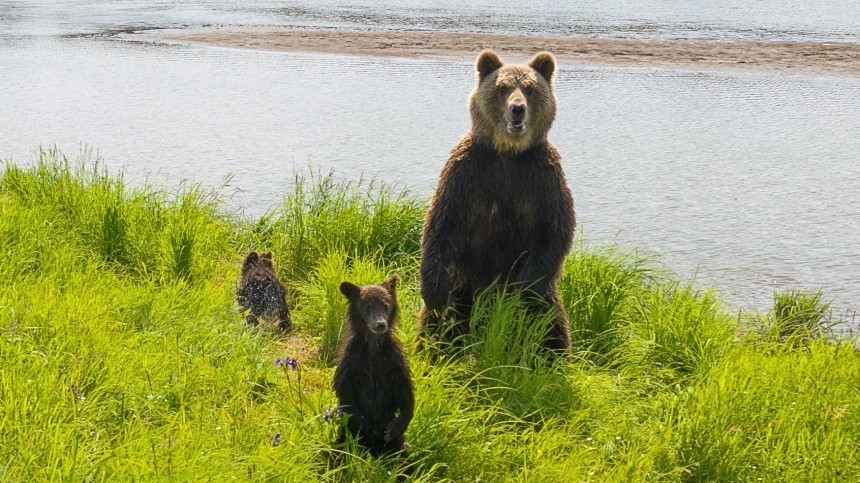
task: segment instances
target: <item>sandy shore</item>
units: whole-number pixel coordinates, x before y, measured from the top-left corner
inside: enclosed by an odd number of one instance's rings
[[[539,50],[550,50],[564,63],[600,65],[668,66],[695,68],[761,69],[782,71],[860,76],[860,45],[844,43],[808,43],[781,41],[766,41],[636,40],[582,37],[547,37],[469,33],[400,31],[357,31],[334,29],[295,29],[291,30],[208,28],[191,30],[152,31],[142,35],[147,40],[176,43],[189,43],[248,49],[346,54],[378,56],[472,58],[482,49],[491,48],[512,60],[523,60]]]

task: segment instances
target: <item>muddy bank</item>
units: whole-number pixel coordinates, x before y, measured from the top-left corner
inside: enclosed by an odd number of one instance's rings
[[[650,66],[670,66],[696,68],[760,69],[782,71],[860,76],[860,45],[845,43],[819,43],[771,41],[641,40],[583,37],[547,37],[468,33],[397,31],[357,31],[334,29],[300,29],[284,30],[262,29],[208,28],[209,29],[155,31],[133,36],[139,39],[176,43],[191,43],[235,48],[380,56],[417,57],[451,57],[472,58],[482,49],[491,48],[513,60],[523,60],[538,50],[548,50],[556,54],[561,62],[577,64]]]

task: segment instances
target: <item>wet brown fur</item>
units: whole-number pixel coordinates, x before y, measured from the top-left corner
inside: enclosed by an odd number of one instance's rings
[[[571,247],[575,226],[574,202],[562,168],[560,155],[546,137],[556,115],[556,99],[551,85],[556,63],[551,54],[544,52],[536,54],[527,66],[504,64],[494,52],[484,51],[477,59],[478,83],[469,100],[472,126],[454,149],[443,170],[424,223],[421,264],[421,291],[425,304],[421,316],[424,330],[430,338],[449,342],[468,331],[468,319],[476,293],[498,282],[526,289],[534,310],[555,310],[556,318],[545,343],[548,348],[562,351],[570,348],[569,325],[558,295],[557,284],[564,259]],[[525,105],[526,132],[513,135],[508,129],[514,105]]]
[[[397,453],[404,457],[405,432],[414,414],[414,392],[409,367],[400,342],[391,331],[399,321],[399,307],[396,295],[396,275],[381,284],[360,287],[344,281],[339,288],[348,300],[346,322],[349,332],[341,348],[333,385],[342,410],[349,415],[346,429],[366,448],[375,456]],[[376,334],[371,329],[372,325],[386,325],[384,333]],[[339,442],[345,441],[347,435],[342,431]]]
[[[237,295],[239,305],[245,310],[249,311],[246,320],[249,325],[258,325],[260,318],[278,321],[280,329],[285,330],[291,328],[292,324],[287,302],[287,294],[285,286],[279,281],[274,268],[271,252],[260,253],[250,252],[243,262],[241,283]]]

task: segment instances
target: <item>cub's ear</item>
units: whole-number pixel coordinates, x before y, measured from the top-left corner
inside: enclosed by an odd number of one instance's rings
[[[538,52],[530,61],[528,65],[544,77],[547,81],[551,83],[556,66],[556,61],[554,56],[548,52]]]
[[[340,291],[348,300],[352,300],[358,297],[360,293],[360,287],[352,283],[347,281],[342,281],[339,287]]]
[[[394,295],[398,278],[396,274],[383,282],[382,282],[381,286],[386,289],[386,291]]]
[[[476,65],[478,74],[479,84],[488,75],[502,67],[503,63],[497,54],[491,50],[483,50],[477,58]]]
[[[256,252],[250,252],[246,257],[243,264],[245,266],[252,264],[258,260],[258,253]]]
[[[261,254],[261,258],[265,259],[272,260],[272,254],[270,251]]]

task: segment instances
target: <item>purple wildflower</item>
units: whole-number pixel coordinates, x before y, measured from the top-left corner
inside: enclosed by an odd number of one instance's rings
[[[329,421],[334,418],[343,418],[343,411],[339,408],[333,408],[328,408],[324,416],[324,421],[328,422]]]
[[[286,365],[290,367],[294,371],[298,369],[298,364],[296,360],[288,356],[282,358],[277,358],[275,362],[276,366]]]
[[[277,445],[278,447],[279,443],[281,437],[281,433],[276,433],[272,438],[272,445],[276,447]]]

